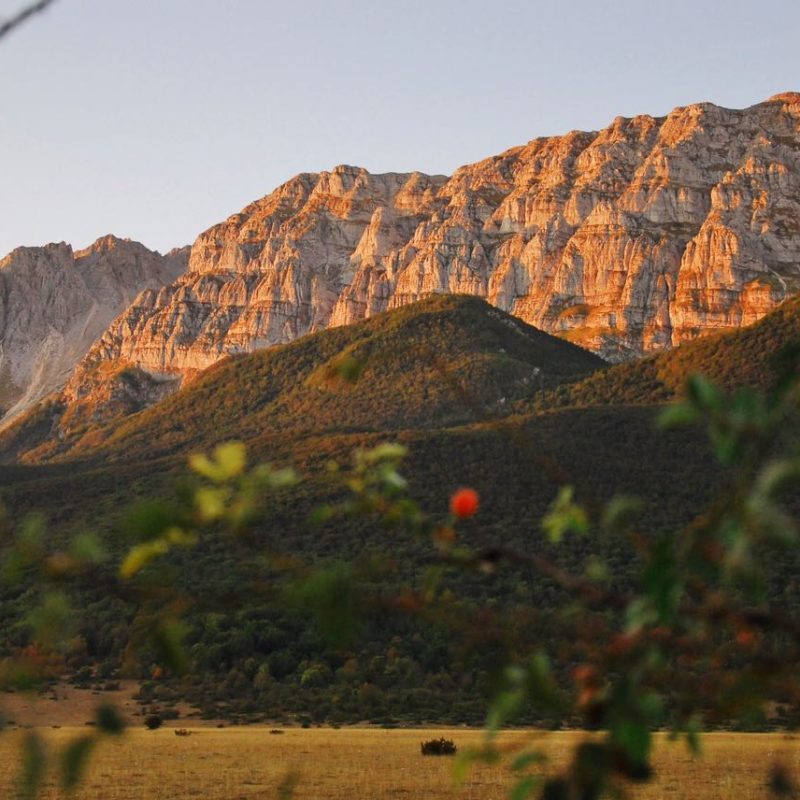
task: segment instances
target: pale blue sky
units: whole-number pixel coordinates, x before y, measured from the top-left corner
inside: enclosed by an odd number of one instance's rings
[[[670,2],[493,0],[360,0],[268,2],[253,0],[59,0],[48,13],[31,21],[0,44],[0,256],[16,246],[65,240],[80,248],[109,231],[161,250],[191,242],[196,235],[295,174],[350,162],[375,171],[421,170],[442,173],[538,136],[606,126],[616,115],[664,114],[676,106],[707,99],[729,107],[745,107],[780,91],[800,90],[800,3],[795,0],[674,0]],[[26,0],[0,0],[0,17],[8,16]]]

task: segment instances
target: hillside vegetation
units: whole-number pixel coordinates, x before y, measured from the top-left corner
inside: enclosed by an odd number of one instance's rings
[[[660,357],[612,369],[587,352],[538,331],[473,298],[439,296],[348,327],[313,334],[288,345],[225,361],[161,403],[112,424],[87,429],[61,441],[57,435],[58,407],[43,408],[2,439],[7,459],[22,450],[43,462],[0,467],[0,484],[11,519],[40,509],[54,545],[72,533],[97,530],[112,557],[104,577],[83,594],[82,646],[67,658],[67,671],[85,682],[118,672],[129,636],[151,623],[153,604],[108,598],[103,587],[113,576],[113,564],[132,542],[125,509],[143,498],[168,499],[185,492],[186,455],[230,439],[244,440],[252,457],[298,468],[301,484],[271,498],[247,540],[234,543],[214,536],[152,568],[151,581],[181,591],[189,625],[190,679],[150,681],[154,654],[145,650],[136,666],[142,701],[170,711],[179,697],[191,701],[207,715],[248,721],[297,715],[306,720],[481,722],[496,666],[537,644],[561,656],[556,673],[563,678],[582,656],[576,646],[581,622],[569,613],[571,597],[548,580],[522,567],[481,574],[436,567],[431,545],[375,524],[371,517],[310,523],[314,508],[342,497],[325,469],[331,459],[347,465],[353,452],[392,439],[410,449],[403,471],[420,506],[446,517],[448,495],[458,486],[473,486],[481,496],[480,514],[460,527],[465,545],[490,548],[498,543],[548,555],[575,574],[583,574],[597,555],[608,564],[614,586],[628,586],[636,554],[627,541],[607,535],[598,523],[604,502],[616,494],[642,497],[641,525],[645,535],[675,528],[701,508],[724,482],[703,436],[693,429],[660,433],[654,424],[659,401],[678,392],[684,374],[702,368],[724,381],[759,385],[768,380],[767,368],[752,348],[777,349],[796,334],[796,306],[787,304],[753,328],[696,342]],[[364,577],[372,603],[364,609],[357,637],[343,645],[326,640],[300,609],[280,601],[281,591],[263,593],[266,551],[317,566],[379,557],[384,569]],[[591,534],[555,551],[538,523],[564,483],[572,483],[592,516]],[[1,591],[0,655],[11,654],[30,640],[24,618],[34,600],[25,588]],[[799,564],[777,562],[769,592],[800,608]],[[438,600],[422,614],[390,613],[398,597],[417,596],[431,580],[435,569]]]

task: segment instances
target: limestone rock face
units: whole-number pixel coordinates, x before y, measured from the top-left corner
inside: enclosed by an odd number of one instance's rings
[[[678,108],[665,117],[617,118],[606,130],[538,139],[457,171],[450,178],[416,173],[373,175],[362,169],[343,165],[328,173],[302,174],[198,237],[191,251],[188,270],[169,286],[147,290],[110,326],[69,383],[75,393],[84,375],[106,361],[129,364],[159,379],[185,379],[224,356],[284,342],[322,327],[347,324],[435,292],[473,293],[533,324],[617,361],[665,349],[709,331],[753,322],[800,287],[800,94],[787,93],[741,111],[705,103]]]
[[[162,256],[135,242],[105,236],[85,250],[75,252],[65,243],[18,248],[0,261],[0,409],[4,421],[8,421],[46,395],[62,389],[74,367],[119,313],[130,305],[141,291],[171,283],[185,269],[188,258],[188,247]]]

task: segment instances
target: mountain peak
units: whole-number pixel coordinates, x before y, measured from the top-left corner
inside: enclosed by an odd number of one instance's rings
[[[773,103],[777,103],[777,102],[794,105],[800,104],[800,92],[786,91],[788,92],[779,93],[769,98],[766,102]]]

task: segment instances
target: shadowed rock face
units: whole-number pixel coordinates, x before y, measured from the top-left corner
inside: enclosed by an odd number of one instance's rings
[[[51,392],[62,389],[75,365],[120,312],[129,306],[143,289],[162,286],[173,281],[186,267],[188,248],[162,256],[137,243],[106,236],[84,250],[75,252],[65,243],[17,248],[0,261],[0,406],[4,422],[11,419]]]
[[[451,177],[404,174],[372,175],[362,169],[342,165],[329,173],[300,175],[198,237],[191,251],[188,271],[167,287],[144,292],[93,347],[86,365],[107,361],[129,362],[155,375],[191,375],[229,353],[250,351],[326,327],[350,323],[437,291],[475,294],[549,332],[563,336],[615,361],[669,348],[706,331],[751,323],[800,287],[800,95],[789,93],[744,110],[728,110],[706,103],[676,109],[666,117],[617,118],[606,130],[539,139],[458,171]]]

